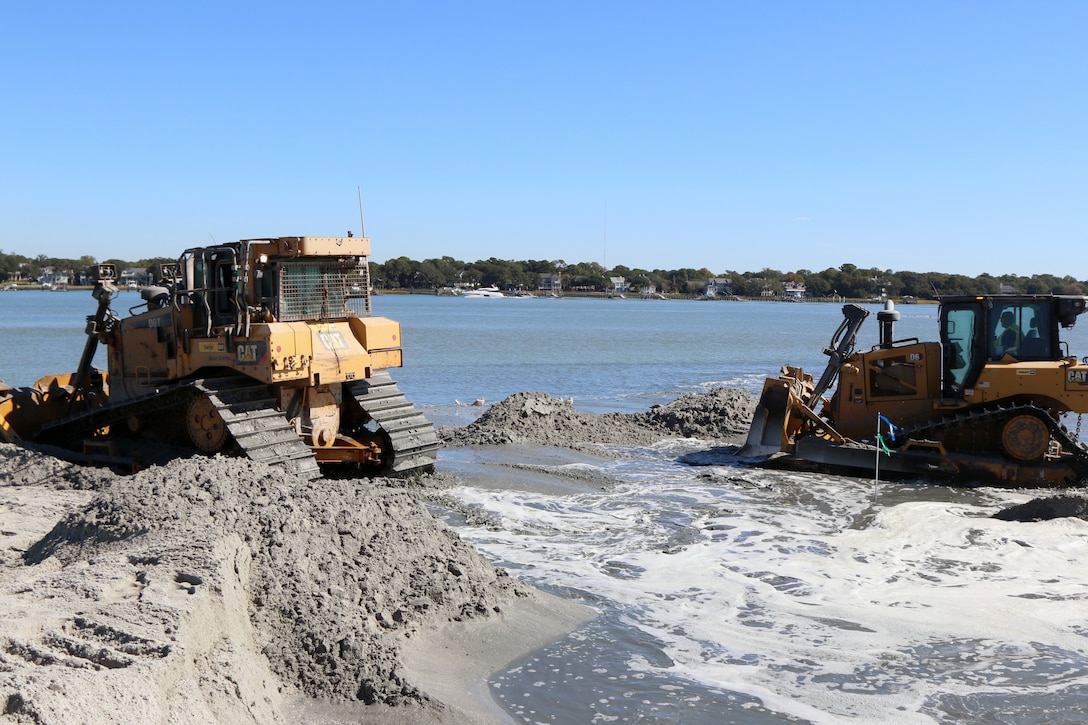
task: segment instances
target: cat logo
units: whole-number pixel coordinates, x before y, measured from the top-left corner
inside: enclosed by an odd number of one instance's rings
[[[337,330],[317,332],[319,342],[328,350],[332,352],[349,349],[342,332]]]
[[[1069,370],[1067,374],[1067,382],[1073,384],[1085,385],[1088,384],[1088,369],[1079,369],[1075,370]]]
[[[265,343],[239,343],[236,348],[236,362],[239,364],[257,364],[265,357]]]

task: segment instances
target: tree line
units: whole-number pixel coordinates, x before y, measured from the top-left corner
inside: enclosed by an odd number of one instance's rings
[[[503,289],[535,290],[539,287],[541,274],[560,274],[562,290],[612,290],[612,277],[623,277],[631,290],[694,295],[701,294],[710,279],[726,282],[733,295],[745,297],[784,296],[787,284],[804,286],[807,298],[840,297],[862,299],[881,297],[931,299],[941,295],[964,294],[997,294],[1010,291],[1026,294],[1086,294],[1088,283],[1069,276],[1059,277],[1047,274],[1027,276],[982,274],[976,277],[936,272],[897,271],[858,267],[852,264],[816,271],[804,269],[788,272],[767,268],[757,271],[712,273],[708,268],[653,269],[630,268],[620,264],[608,270],[594,261],[568,264],[562,260],[549,261],[539,260],[513,261],[494,258],[468,263],[449,257],[416,261],[403,256],[381,264],[371,263],[372,280],[386,288],[425,289],[460,286],[493,286]]]
[[[93,256],[85,255],[77,259],[53,257],[38,255],[34,258],[15,253],[7,253],[0,249],[0,283],[15,280],[34,281],[48,269],[82,275],[89,279],[93,277],[94,268],[99,263]],[[115,258],[105,260],[101,263],[113,264],[119,272],[124,269],[141,269],[155,275],[161,263],[177,261],[166,257],[157,257],[130,261]]]
[[[607,291],[613,289],[611,278],[623,277],[630,291],[688,295],[700,295],[711,278],[726,283],[731,294],[744,297],[777,296],[785,294],[786,286],[804,285],[807,298],[834,298],[868,299],[881,297],[929,299],[952,294],[998,294],[1006,290],[1026,294],[1086,294],[1088,282],[1046,274],[1029,276],[982,274],[976,277],[935,272],[891,271],[845,264],[820,271],[803,269],[787,272],[767,268],[757,271],[712,273],[708,268],[646,269],[618,265],[608,270],[597,262],[566,263],[562,260],[504,260],[493,257],[469,263],[449,256],[418,261],[403,256],[381,263],[370,261],[371,283],[383,289],[438,289],[448,287],[497,287],[504,290],[538,290],[541,274],[560,275],[562,291]],[[46,268],[87,274],[98,262],[91,256],[69,259],[39,255],[33,258],[0,250],[0,281],[7,282],[16,277],[34,281]],[[116,259],[103,260],[121,270],[127,268],[145,269],[154,274],[160,262],[175,261],[165,256],[131,261]]]

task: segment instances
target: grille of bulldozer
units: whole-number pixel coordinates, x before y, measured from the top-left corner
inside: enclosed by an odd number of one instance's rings
[[[330,261],[315,262],[311,260],[281,262],[280,266],[279,307],[277,318],[281,321],[311,321],[338,317],[363,315],[368,314],[366,274],[365,263]]]

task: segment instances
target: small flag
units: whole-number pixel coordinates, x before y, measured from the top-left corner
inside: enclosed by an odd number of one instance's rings
[[[891,455],[891,450],[885,441],[881,431],[881,423],[887,426],[891,441],[895,442],[895,435],[897,428],[886,416],[878,413],[878,418],[876,436],[878,447],[877,458],[879,461],[879,455],[881,451],[890,457]]]
[[[880,450],[890,457],[891,455],[891,451],[887,444],[886,444],[882,435],[878,433],[877,438],[878,446]],[[893,438],[894,441],[894,435]]]
[[[892,442],[896,441],[895,440],[895,435],[897,428],[887,417],[882,415],[883,414],[878,414],[878,434],[879,436],[880,421],[886,424],[888,428]]]

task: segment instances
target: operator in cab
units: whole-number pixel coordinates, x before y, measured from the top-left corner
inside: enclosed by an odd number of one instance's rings
[[[999,359],[1006,354],[1018,354],[1022,339],[1022,333],[1016,322],[1014,313],[1009,309],[1001,313],[999,326],[995,332],[992,354],[992,359]]]

